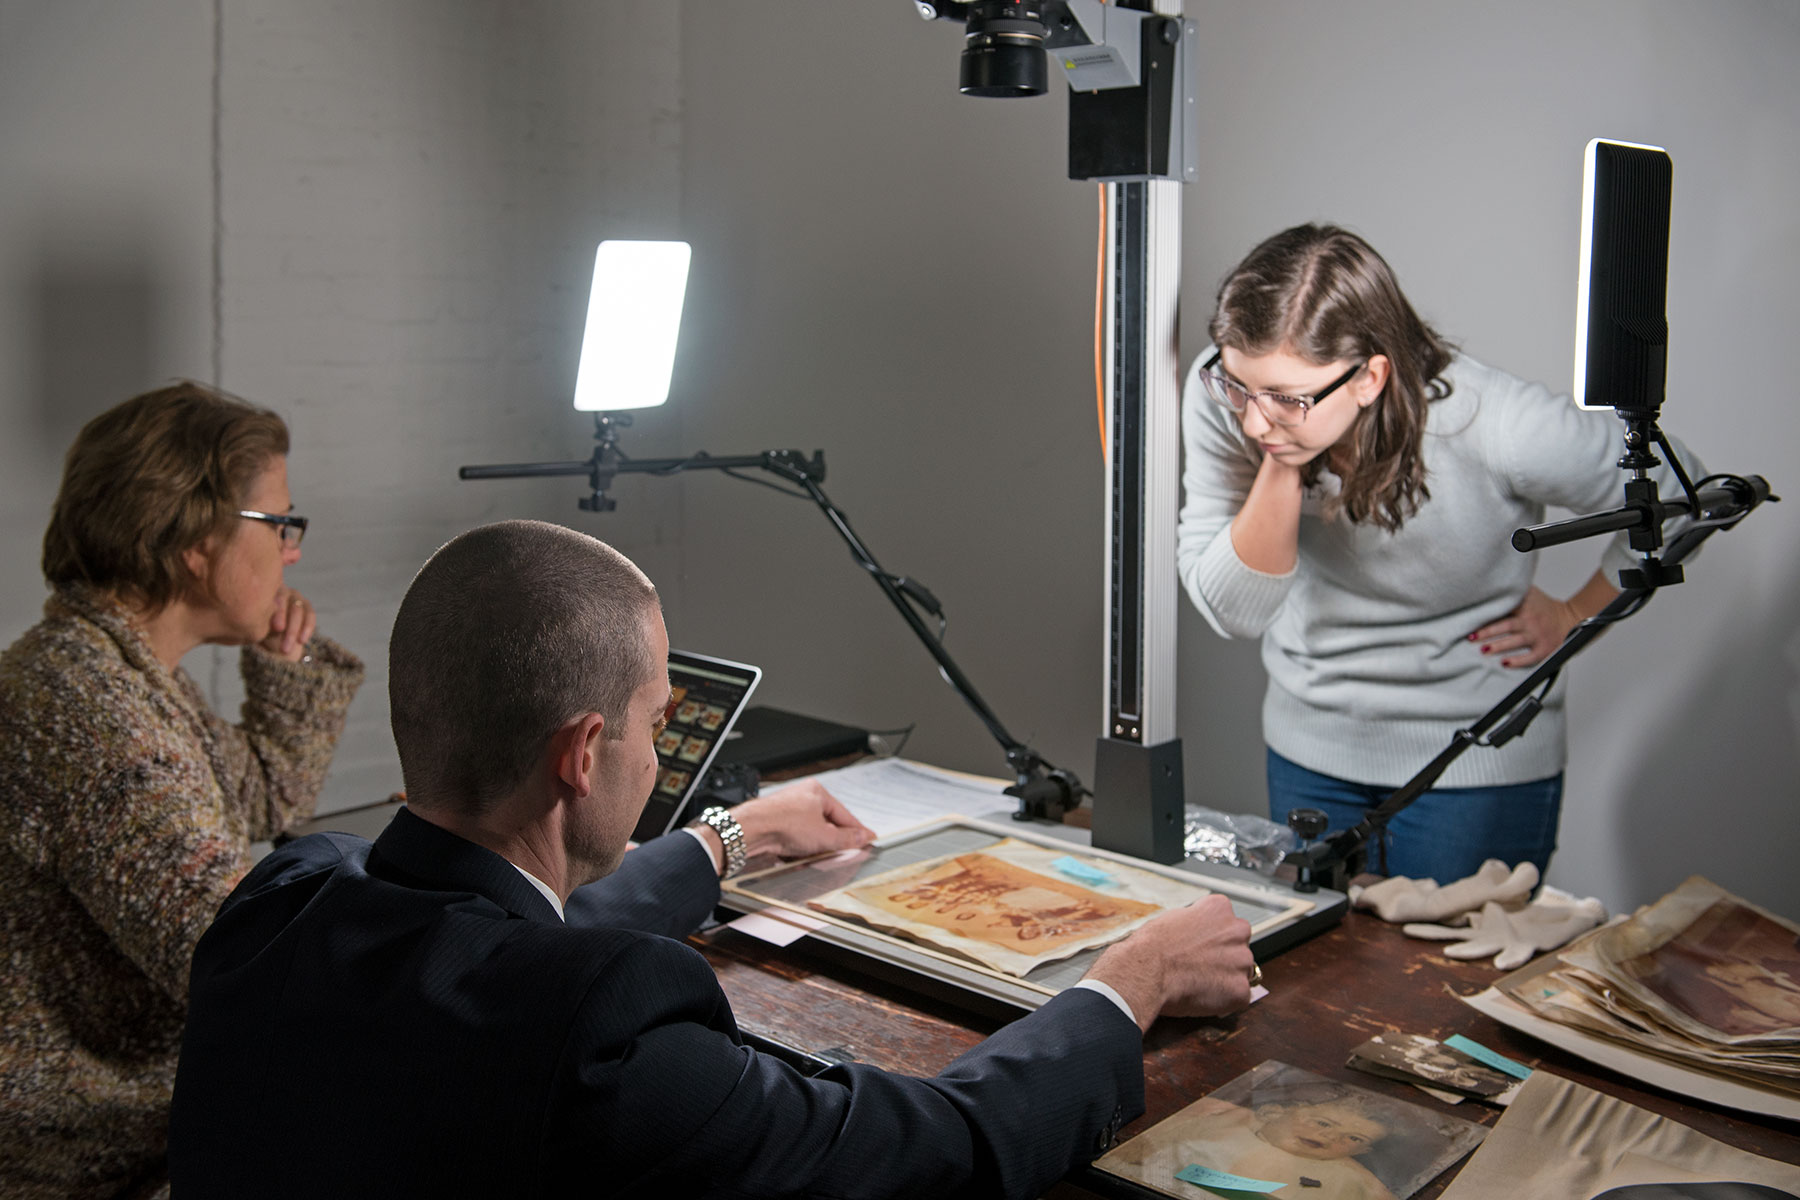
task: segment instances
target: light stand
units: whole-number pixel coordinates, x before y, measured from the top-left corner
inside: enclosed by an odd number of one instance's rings
[[[459,471],[460,479],[479,479],[587,475],[591,494],[578,502],[582,511],[613,512],[617,502],[606,494],[617,474],[672,475],[693,470],[718,470],[735,478],[738,470],[759,470],[799,487],[801,492],[780,491],[812,500],[846,542],[857,564],[867,570],[938,664],[942,674],[975,713],[1002,748],[1016,782],[1004,791],[1018,801],[1015,819],[1059,819],[1088,793],[1074,773],[1050,764],[1039,753],[1010,734],[942,644],[940,635],[944,618],[942,606],[927,588],[909,577],[893,575],[883,569],[821,487],[826,471],[822,449],[807,458],[798,450],[769,450],[753,455],[718,457],[703,452],[676,459],[631,459],[618,449],[620,428],[631,425],[630,415],[598,412],[595,418],[595,448],[589,460],[463,466]],[[920,610],[940,620],[939,634],[927,627]]]
[[[1624,589],[1601,612],[1573,627],[1557,650],[1481,718],[1458,732],[1440,754],[1354,826],[1289,854],[1283,862],[1296,868],[1296,890],[1311,891],[1323,886],[1341,892],[1365,868],[1367,848],[1394,816],[1431,788],[1451,763],[1472,745],[1496,747],[1523,733],[1539,710],[1564,665],[1612,625],[1640,611],[1658,587],[1682,581],[1681,563],[1715,532],[1732,528],[1762,501],[1778,501],[1762,476],[1720,476],[1701,481],[1718,485],[1689,491],[1693,499],[1658,502],[1655,483],[1644,471],[1657,460],[1645,453],[1648,463],[1633,466],[1634,477],[1626,483],[1628,503],[1620,509],[1517,530],[1511,541],[1521,553],[1626,528],[1636,549],[1640,540],[1660,545],[1662,517],[1688,515],[1694,518],[1670,539],[1660,559],[1646,551],[1639,567],[1621,572]],[[1686,482],[1672,453],[1671,463]],[[1628,427],[1626,441],[1630,447],[1633,431]],[[1635,455],[1629,449],[1622,466]]]

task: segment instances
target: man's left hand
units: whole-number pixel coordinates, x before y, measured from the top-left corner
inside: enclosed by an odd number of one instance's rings
[[[731,811],[743,830],[748,858],[774,854],[784,858],[797,858],[864,846],[876,836],[816,780],[801,780],[739,805]]]

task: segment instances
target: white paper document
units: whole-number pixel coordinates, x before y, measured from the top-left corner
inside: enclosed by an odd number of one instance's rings
[[[949,815],[992,819],[1009,816],[1016,806],[1013,798],[1004,794],[1005,780],[965,775],[898,758],[883,758],[809,776],[820,783],[880,837]],[[765,794],[773,794],[779,788],[769,788]]]
[[[786,946],[812,931],[825,926],[827,922],[801,913],[784,911],[747,914],[729,922],[729,927],[777,946]]]

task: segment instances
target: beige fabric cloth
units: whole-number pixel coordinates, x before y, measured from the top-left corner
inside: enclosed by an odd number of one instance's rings
[[[364,668],[354,655],[322,637],[309,644],[310,663],[293,663],[247,648],[240,661],[247,696],[240,725],[219,719],[185,671],[165,669],[122,607],[96,589],[71,586],[50,597],[41,621],[0,656],[0,1195],[15,1199],[155,1195],[161,1185],[168,1110],[194,945],[250,862],[249,846],[310,815]]]
[[[1580,1200],[1626,1184],[1726,1181],[1758,1183],[1800,1194],[1800,1168],[1732,1148],[1681,1124],[1539,1069],[1530,1078],[1476,1153],[1443,1193],[1443,1200],[1518,1200],[1522,1197],[1565,1197]]]

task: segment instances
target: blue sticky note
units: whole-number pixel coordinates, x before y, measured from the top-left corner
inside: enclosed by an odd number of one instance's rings
[[[1531,1069],[1459,1034],[1445,1039],[1443,1044],[1459,1051],[1484,1064],[1521,1080],[1528,1078],[1532,1073]]]
[[[1050,865],[1063,873],[1084,883],[1097,886],[1115,882],[1115,877],[1108,872],[1068,856],[1064,856],[1053,861]]]
[[[1203,1187],[1265,1194],[1274,1192],[1284,1187],[1284,1183],[1246,1178],[1196,1164],[1191,1164],[1176,1172],[1176,1178]]]

